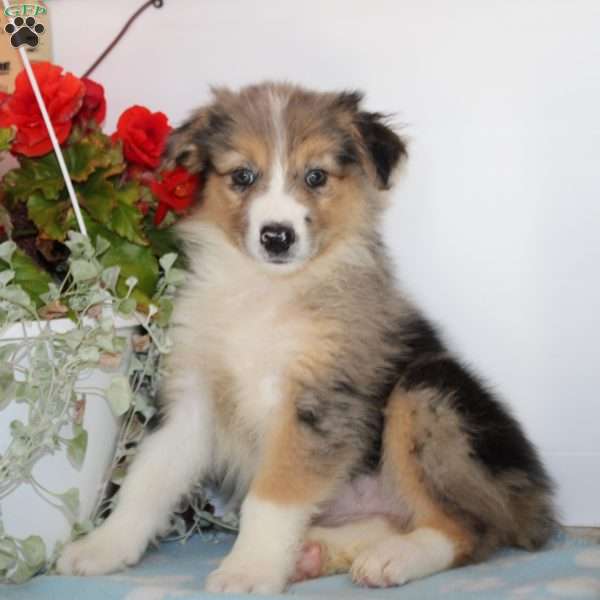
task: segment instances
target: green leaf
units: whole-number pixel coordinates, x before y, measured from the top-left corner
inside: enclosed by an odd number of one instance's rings
[[[177,253],[169,253],[164,255],[159,259],[159,263],[165,273],[168,273],[171,268],[177,259]]]
[[[4,364],[0,364],[0,387],[4,388],[12,384],[14,380],[14,376],[13,371],[9,366]]]
[[[67,232],[74,226],[74,219],[71,205],[68,200],[60,200],[58,201],[45,197],[41,192],[37,191],[30,194],[27,201],[28,216],[35,224],[41,232],[51,239],[61,241],[65,239]]]
[[[36,570],[42,567],[46,561],[46,547],[44,542],[40,536],[32,535],[28,537],[20,544],[20,548],[27,565]]]
[[[127,317],[132,315],[136,308],[137,304],[136,299],[129,297],[120,302],[118,306],[118,312],[124,316]]]
[[[14,388],[15,384],[13,370],[7,365],[0,364],[0,411],[14,398]]]
[[[13,128],[0,128],[0,152],[3,152],[9,150],[11,145],[11,142],[14,136]]]
[[[3,270],[5,271],[0,271],[0,286],[5,286],[9,284],[14,278],[15,274],[15,272],[11,270]]]
[[[16,569],[12,572],[8,578],[8,582],[16,584],[21,584],[30,579],[35,574],[36,570],[29,565],[24,561],[20,561],[18,564]]]
[[[97,335],[95,340],[100,350],[111,353],[116,351],[114,343],[115,337],[112,331],[108,334],[101,334]]]
[[[84,181],[97,169],[103,170],[104,178],[122,172],[125,167],[120,148],[114,146],[109,137],[97,131],[89,134],[80,140],[68,146],[64,151],[65,161],[73,181],[79,182]]]
[[[94,347],[84,347],[78,352],[78,356],[82,361],[94,364],[98,363],[100,358],[100,354],[98,349]]]
[[[61,336],[63,340],[72,351],[78,348],[87,333],[82,329],[72,329]]]
[[[116,264],[115,266],[109,267],[103,270],[101,277],[102,281],[106,286],[109,289],[114,292],[119,276],[120,271],[120,267]]]
[[[11,240],[8,240],[0,244],[0,260],[10,264],[13,255],[17,247],[15,243]]]
[[[11,539],[6,538],[4,539],[0,539],[0,571],[7,570],[13,568],[17,561],[18,557],[18,551],[15,542]]]
[[[78,469],[82,466],[86,453],[88,438],[88,432],[80,425],[74,425],[74,437],[67,443],[67,455],[73,466]]]
[[[96,248],[96,256],[100,256],[110,248],[110,243],[105,239],[101,236],[97,236],[96,239],[95,250]]]
[[[175,265],[179,267],[186,267],[186,262],[185,255],[181,244],[181,240],[175,235],[174,228],[157,229],[153,224],[151,218],[147,215],[145,219],[145,227],[146,235],[149,240],[153,253],[157,256],[163,256],[172,253],[177,254],[177,259]]]
[[[94,258],[96,252],[89,238],[81,233],[74,231],[68,231],[68,239],[65,244],[71,252],[71,258],[81,258],[90,259]]]
[[[5,366],[3,363],[7,363],[19,349],[21,346],[20,344],[15,342],[16,343],[0,343],[0,365]],[[1,538],[0,540],[0,548],[1,546]]]
[[[173,310],[173,304],[171,300],[167,298],[161,298],[159,301],[159,311],[156,318],[158,324],[162,327],[166,327],[168,324],[171,318]]]
[[[70,272],[75,282],[90,280],[98,276],[98,267],[90,261],[83,259],[76,259],[71,261],[70,268]]]
[[[115,190],[115,207],[110,218],[110,222],[106,224],[113,231],[131,242],[142,245],[149,245],[143,230],[143,215],[136,205],[140,195],[140,187],[136,182],[132,182],[120,189]]]
[[[22,288],[28,296],[32,299],[36,306],[41,307],[44,303],[39,296],[47,293],[52,282],[50,275],[35,263],[29,256],[19,249],[17,249],[12,258],[12,269],[16,273],[12,283],[16,284]],[[2,271],[2,263],[0,263],[0,271]]]
[[[64,507],[68,513],[72,518],[76,518],[79,510],[79,492],[78,488],[72,487],[68,491],[61,494],[57,494],[56,496],[62,503]]]
[[[118,295],[125,296],[128,292],[125,280],[132,275],[138,279],[138,283],[131,296],[140,304],[147,305],[155,291],[159,273],[158,261],[152,252],[150,248],[137,245],[127,241],[106,228],[88,219],[86,223],[89,233],[93,237],[99,234],[110,242],[111,248],[98,259],[105,268],[119,265],[120,271],[117,287]]]
[[[54,154],[50,153],[42,157],[34,158],[20,158],[20,168],[11,170],[4,176],[3,185],[5,190],[18,201],[27,201],[35,191],[48,200],[56,200],[64,186],[64,181]]]
[[[98,171],[90,176],[88,180],[82,183],[77,186],[78,195],[82,205],[92,218],[101,223],[106,223],[110,221],[112,212],[116,202],[116,191],[112,182],[106,180],[102,172]]]
[[[30,296],[19,286],[9,286],[11,287],[0,288],[0,300],[5,300],[12,304],[23,308],[27,312],[32,314],[27,316],[34,316],[36,307]]]
[[[185,281],[186,277],[186,270],[176,268],[172,268],[166,275],[165,279],[167,283],[172,285],[179,286]]]
[[[131,389],[128,379],[124,376],[118,376],[112,380],[106,392],[106,397],[110,404],[112,410],[115,416],[120,416],[129,410],[132,400]]]

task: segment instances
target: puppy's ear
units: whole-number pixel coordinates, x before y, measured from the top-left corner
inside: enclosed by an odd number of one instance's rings
[[[405,143],[390,127],[385,124],[385,118],[381,113],[357,112],[355,121],[368,157],[374,168],[377,185],[381,189],[390,189],[390,176],[401,160],[407,156],[407,151]]]
[[[199,110],[180,126],[172,131],[168,139],[163,158],[165,168],[170,169],[176,166],[182,166],[194,173],[200,172],[204,169],[205,157],[204,153],[198,144],[196,139],[199,131],[204,128],[205,116],[202,110]]]
[[[183,166],[191,172],[196,174],[203,171],[210,165],[210,156],[212,148],[226,136],[229,120],[214,105],[199,109],[185,122],[171,133],[168,140],[164,156],[164,163],[167,168],[172,168],[176,166]]]

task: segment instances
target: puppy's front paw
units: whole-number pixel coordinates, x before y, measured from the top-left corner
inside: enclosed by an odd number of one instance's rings
[[[104,525],[81,539],[70,543],[65,546],[57,563],[56,568],[59,573],[65,575],[100,575],[120,570],[137,562],[145,550],[146,542],[137,541],[125,531],[116,531],[115,528]]]
[[[263,564],[241,563],[235,564],[231,561],[225,560],[221,567],[212,572],[206,580],[205,591],[213,593],[241,593],[272,594],[281,593],[286,587],[286,576],[280,575],[267,565]]]

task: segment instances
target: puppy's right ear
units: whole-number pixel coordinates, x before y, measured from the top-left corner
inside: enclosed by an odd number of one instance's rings
[[[212,105],[198,109],[186,122],[172,132],[167,142],[165,153],[165,164],[168,169],[178,165],[183,166],[191,172],[196,173],[202,172],[210,165],[212,152],[216,148],[227,144],[232,120],[219,105]]]

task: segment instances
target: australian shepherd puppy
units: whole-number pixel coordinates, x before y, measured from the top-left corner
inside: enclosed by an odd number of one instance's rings
[[[393,173],[406,155],[405,144],[379,114],[362,110],[360,93],[319,93],[290,85],[262,84],[234,92],[223,88],[170,138],[168,159],[204,176],[205,183],[195,212],[180,226],[191,266],[174,313],[173,342],[162,398],[164,418],[160,427],[145,439],[124,483],[115,512],[96,531],[66,547],[57,565],[61,573],[102,574],[136,563],[151,540],[167,528],[170,512],[198,481],[217,483],[233,504],[241,503],[241,529],[232,551],[206,581],[209,592],[279,593],[293,580],[347,571],[360,586],[394,586],[482,558],[504,544],[535,550],[548,539],[554,522],[549,478],[518,423],[482,383],[449,352],[431,325],[397,288],[378,228]]]

